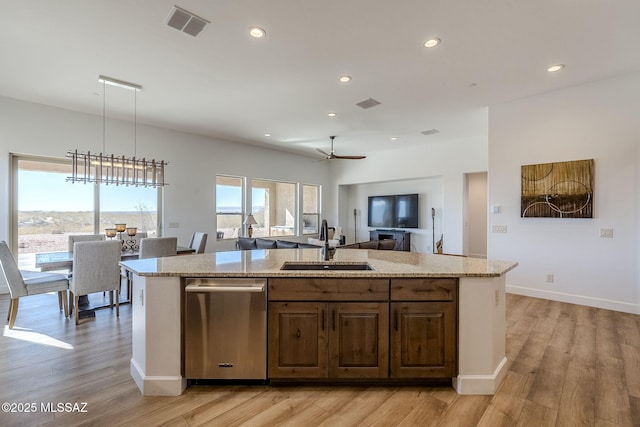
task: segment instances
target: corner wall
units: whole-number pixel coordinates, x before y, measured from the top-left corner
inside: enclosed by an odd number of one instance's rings
[[[517,261],[520,265],[507,276],[507,291],[514,293],[640,314],[640,297],[638,276],[638,205],[640,198],[640,120],[640,72],[523,99],[491,107],[489,111],[489,203],[503,206],[500,214],[489,214],[488,254],[490,258]],[[521,165],[587,159],[595,160],[594,219],[520,218],[520,169]],[[614,228],[614,239],[599,237],[601,228]],[[507,233],[491,233],[492,225],[507,225]],[[545,282],[548,274],[553,274],[553,283]]]

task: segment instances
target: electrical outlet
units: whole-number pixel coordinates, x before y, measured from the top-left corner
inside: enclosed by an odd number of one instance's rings
[[[554,275],[552,274],[547,274],[546,277],[546,282],[549,283],[553,283],[554,281]]]
[[[495,233],[507,233],[507,226],[505,225],[493,225],[492,228],[492,232]]]
[[[603,238],[613,238],[613,229],[611,228],[601,228],[600,231],[600,237]]]

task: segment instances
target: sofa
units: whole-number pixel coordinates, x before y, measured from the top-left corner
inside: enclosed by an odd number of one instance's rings
[[[240,250],[267,249],[296,248],[318,248],[318,246],[302,242],[297,242],[259,238],[239,237],[236,243],[236,248]]]
[[[337,247],[337,249],[343,248],[360,249],[365,249],[388,250],[394,250],[396,246],[396,239],[385,239],[383,240],[374,240],[356,243],[340,246]]]
[[[298,242],[260,238],[239,237],[236,243],[236,248],[240,250],[267,249],[296,248],[317,248],[321,247],[320,245]],[[356,243],[347,245],[337,246],[336,249],[344,248],[357,249],[393,250],[396,245],[396,241],[393,239],[387,239],[383,240],[379,240]]]

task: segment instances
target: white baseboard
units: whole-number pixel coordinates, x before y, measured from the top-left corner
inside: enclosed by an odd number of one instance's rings
[[[640,305],[624,302],[584,296],[544,290],[530,288],[512,285],[506,285],[506,292],[526,296],[586,306],[617,311],[633,314],[640,314]]]
[[[505,356],[498,365],[493,374],[489,375],[459,375],[453,378],[453,386],[458,394],[469,395],[494,395],[508,370],[508,362]]]
[[[148,396],[176,396],[181,395],[186,388],[186,379],[179,376],[175,377],[161,376],[145,376],[144,374],[135,360],[131,359],[130,366],[130,373],[136,384],[143,395]]]

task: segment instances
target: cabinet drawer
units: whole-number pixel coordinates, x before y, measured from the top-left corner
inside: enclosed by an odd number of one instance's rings
[[[355,279],[333,278],[329,279],[323,278],[319,279],[313,278],[277,278],[268,280],[268,301],[387,301],[389,296],[389,279]]]
[[[391,300],[397,301],[401,300],[406,301],[457,301],[457,279],[453,278],[436,278],[432,279],[391,279]]]

